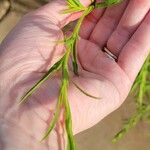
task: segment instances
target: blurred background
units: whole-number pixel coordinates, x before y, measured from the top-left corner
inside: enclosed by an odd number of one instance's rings
[[[113,137],[121,128],[123,124],[135,111],[135,100],[133,96],[129,96],[126,101],[122,106],[122,107],[111,114],[94,127],[77,135],[76,134],[77,150],[150,150],[150,121],[146,120],[142,120],[137,126],[129,131],[124,138],[115,144],[114,145],[111,141]],[[24,14],[41,6],[45,4],[51,0],[0,0],[0,44],[2,41],[12,28],[14,27]]]

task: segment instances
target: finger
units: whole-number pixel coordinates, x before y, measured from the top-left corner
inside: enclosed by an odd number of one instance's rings
[[[148,12],[150,7],[150,0],[130,0],[129,4],[119,24],[117,28],[113,33],[109,39],[107,44],[107,48],[114,54],[117,56],[118,56],[121,50],[131,37],[134,33]]]
[[[40,8],[35,11],[34,12],[35,15],[43,16],[47,18],[53,22],[53,23],[57,25],[61,28],[62,28],[67,24],[70,22],[75,20],[79,18],[82,14],[82,12],[81,12],[66,14],[63,13],[64,10],[67,9],[67,5],[66,0],[56,0],[54,1],[53,1],[46,5]],[[81,2],[84,6],[88,6],[91,2],[91,0],[80,0]]]
[[[77,46],[78,50],[79,61],[84,70],[93,73],[97,75],[99,75],[108,81],[118,89],[128,89],[130,85],[130,82],[123,70],[119,67],[116,62],[111,59],[103,52],[100,49],[97,45],[84,39],[80,39],[80,40]],[[125,99],[125,91],[124,93],[120,93],[120,97],[124,97]]]
[[[126,7],[127,3],[127,1],[125,0],[125,1],[117,6],[111,7],[112,8],[107,8],[103,15],[98,22],[93,31],[91,34],[90,39],[90,41],[94,42],[94,43],[99,45],[102,49],[103,48],[105,44],[106,44],[109,37],[112,33],[115,28],[118,24],[121,17]]]
[[[85,20],[84,20],[82,25],[80,29],[80,36],[85,39],[88,39],[90,35],[98,21],[101,17],[102,16],[105,9],[95,9],[95,10],[91,12],[88,16],[86,16]],[[98,0],[98,2],[99,2],[103,0]]]
[[[132,81],[134,80],[143,64],[146,58],[150,52],[150,12],[149,12],[142,24],[140,26],[132,37],[131,39],[126,45],[123,49],[119,57],[118,62],[118,63],[121,67],[126,73]]]

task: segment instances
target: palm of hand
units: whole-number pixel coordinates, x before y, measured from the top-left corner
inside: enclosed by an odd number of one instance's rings
[[[6,112],[6,117],[11,120],[18,122],[19,125],[25,129],[32,128],[30,134],[40,139],[44,132],[52,115],[50,112],[54,111],[59,89],[59,75],[57,75],[53,78],[49,79],[34,95],[30,97],[28,103],[20,109],[16,106],[16,101],[18,101],[24,92],[32,86],[34,82],[38,81],[48,68],[62,56],[63,52],[63,45],[56,45],[55,41],[62,39],[63,35],[61,30],[47,18],[42,15],[37,15],[36,13],[25,17],[13,31],[3,44],[2,49],[7,45],[10,45],[2,53],[2,59],[4,60],[9,58],[9,62],[3,66],[4,68],[11,67],[3,74],[10,73],[10,77],[11,81],[6,78],[6,85],[9,84],[10,86],[8,101],[5,101],[2,110]],[[86,129],[94,125],[104,117],[119,107],[127,95],[130,89],[132,83],[124,70],[120,66],[120,65],[109,58],[101,50],[101,46],[99,46],[104,44],[95,42],[94,38],[88,38],[83,33],[86,26],[86,20],[81,29],[81,37],[85,37],[78,42],[78,54],[82,69],[80,69],[80,77],[72,76],[71,80],[77,83],[82,89],[95,96],[100,96],[101,100],[95,100],[81,93],[71,82],[69,90],[69,99],[72,113],[74,132],[76,133]],[[93,31],[98,33],[99,28],[92,28]],[[9,100],[12,96],[14,97],[12,101]],[[93,35],[88,33],[88,37]],[[100,33],[101,35],[106,33]],[[109,39],[110,34],[107,40]],[[122,7],[126,6],[119,6]]]

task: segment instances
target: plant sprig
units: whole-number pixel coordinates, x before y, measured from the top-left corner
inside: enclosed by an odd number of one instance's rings
[[[127,122],[125,123],[123,127],[115,136],[112,141],[114,143],[115,143],[119,140],[123,138],[126,133],[132,128],[136,126],[141,119],[145,116],[145,112],[146,114],[149,110],[150,112],[150,104],[148,105],[144,105],[144,103],[141,107],[137,108],[137,110],[135,114],[129,118]]]
[[[133,86],[131,90],[131,94],[132,93],[134,92],[136,100],[136,111],[134,115],[128,119],[127,123],[125,123],[122,129],[117,133],[113,139],[113,142],[116,142],[125,136],[125,135],[131,128],[135,127],[140,120],[145,116],[147,112],[150,112],[150,94],[149,96],[150,88],[150,55],[149,55],[144,64],[135,81]]]
[[[88,8],[84,6],[79,2],[81,1],[77,0],[67,0],[68,8],[63,11],[65,13],[71,13],[75,12],[84,11]]]
[[[48,128],[42,139],[42,141],[46,139],[54,128],[59,120],[59,119],[60,114],[62,109],[65,121],[65,125],[67,137],[67,147],[66,145],[67,150],[74,150],[77,148],[76,147],[73,135],[72,126],[72,120],[70,107],[68,97],[68,91],[70,79],[69,76],[69,69],[68,65],[69,59],[71,56],[72,60],[73,71],[75,75],[79,76],[78,69],[78,61],[76,47],[79,36],[79,33],[81,25],[86,16],[90,13],[96,8],[103,8],[118,4],[123,0],[106,0],[97,4],[95,0],[90,5],[86,7],[81,4],[79,0],[67,0],[68,8],[63,12],[66,13],[72,13],[81,11],[83,12],[76,25],[73,32],[72,32],[71,36],[67,37],[64,38],[63,44],[65,45],[66,49],[66,50],[62,58],[53,65],[48,71],[33,87],[27,91],[25,95],[22,98],[20,103],[25,103],[32,94],[48,79],[57,72],[60,71],[62,72],[61,81],[61,85],[58,99],[54,115]],[[95,99],[99,99],[98,98],[89,94],[82,89],[76,84],[74,84],[79,90],[87,96],[91,97]]]

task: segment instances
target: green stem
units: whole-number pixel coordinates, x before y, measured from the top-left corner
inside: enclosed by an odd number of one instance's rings
[[[145,89],[144,91],[145,87],[145,83],[146,84],[149,73],[147,69],[148,68],[150,56],[149,56],[146,61],[141,71],[141,80],[139,90],[138,99],[137,100],[139,107],[142,106],[145,94],[144,93]]]
[[[87,16],[94,8],[94,6],[89,6],[83,13],[83,14],[78,21],[77,24],[74,29],[73,34],[74,35],[78,35],[80,30],[81,25],[86,15]]]
[[[63,70],[62,74],[63,78],[62,84],[63,88],[63,94],[64,94],[63,98],[63,102],[65,109],[65,123],[68,140],[67,145],[67,150],[75,150],[76,148],[76,147],[73,134],[72,127],[72,119],[70,107],[68,99],[68,95],[69,79],[69,70],[68,65],[69,57],[71,52],[70,49],[68,49],[65,56],[64,61],[62,66]]]
[[[71,39],[72,42],[70,44],[70,48],[72,49],[71,51],[73,60],[72,61],[74,74],[77,75],[78,75],[78,66],[77,57],[76,46],[77,42],[80,29],[81,26],[84,19],[94,8],[93,6],[89,6],[84,12],[80,19],[78,21],[75,27],[72,35],[69,40]]]
[[[44,139],[48,138],[49,135],[54,128],[59,118],[61,109],[63,96],[63,91],[62,93],[63,89],[61,87],[59,98],[57,102],[56,110],[54,115],[53,119],[52,119],[48,129],[47,130],[44,136],[41,141],[46,140]]]

